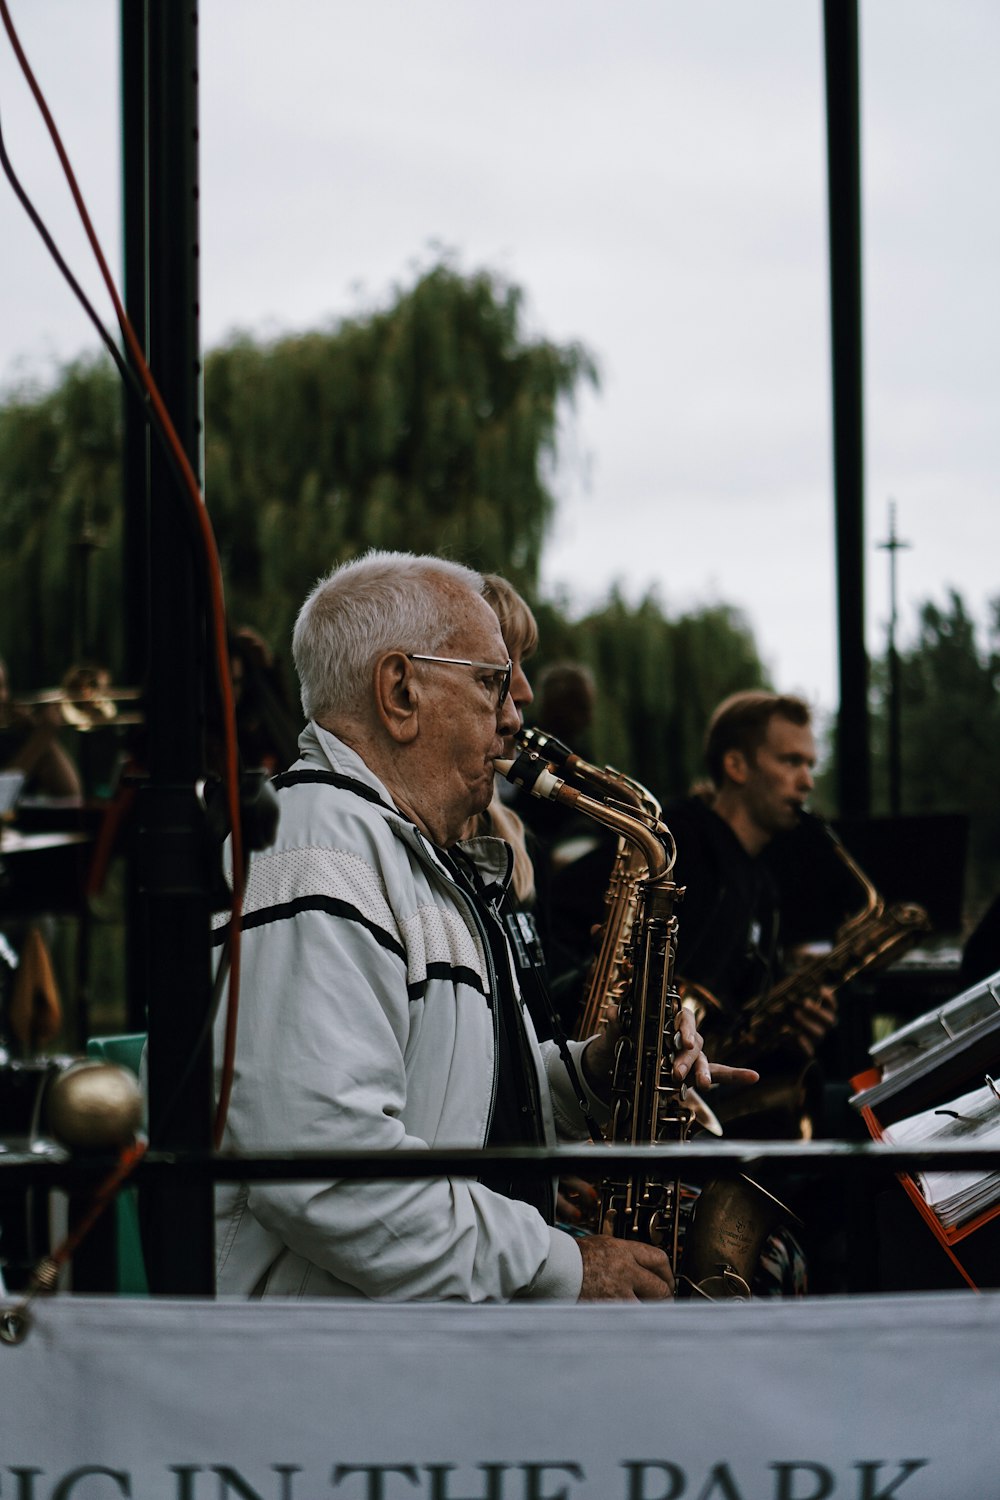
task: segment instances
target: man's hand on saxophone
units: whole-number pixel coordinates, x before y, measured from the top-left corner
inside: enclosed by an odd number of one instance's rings
[[[578,1300],[610,1300],[637,1301],[669,1299],[676,1293],[674,1271],[667,1252],[643,1240],[599,1232],[579,1238],[578,1244],[583,1261],[583,1280]],[[673,1071],[674,1081],[709,1089],[719,1083],[752,1084],[760,1077],[755,1070],[710,1063],[702,1050],[702,1040],[691,1011],[681,1008],[678,1015]],[[594,1037],[583,1053],[584,1073],[594,1092],[610,1094],[610,1069],[620,1031],[616,1008],[611,1008],[605,1029]]]
[[[674,1277],[667,1254],[654,1246],[640,1241],[619,1239],[605,1234],[593,1234],[577,1240],[583,1262],[583,1280],[578,1301],[613,1300],[630,1301],[663,1300],[671,1298],[674,1292]]]
[[[834,989],[828,986],[820,986],[816,993],[801,1000],[790,1013],[787,1024],[780,1033],[780,1037],[791,1042],[808,1058],[814,1057],[820,1044],[837,1020],[837,998]]]
[[[759,1074],[753,1069],[710,1062],[703,1049],[703,1040],[692,1011],[681,1007],[675,1040],[676,1046],[672,1071],[676,1084],[686,1083],[702,1092],[721,1084],[750,1085],[759,1081]],[[582,1055],[584,1077],[595,1093],[605,1100],[609,1097],[615,1050],[621,1032],[615,1007],[610,1007],[607,1024],[588,1044]]]
[[[677,1047],[672,1074],[677,1082],[685,1082],[698,1089],[707,1090],[721,1084],[748,1085],[759,1081],[759,1075],[754,1069],[710,1062],[703,1049],[703,1039],[697,1028],[693,1014],[685,1008],[680,1009],[678,1030],[675,1036]]]

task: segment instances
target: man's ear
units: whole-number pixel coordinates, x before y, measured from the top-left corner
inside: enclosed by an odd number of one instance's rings
[[[401,744],[411,743],[418,731],[419,687],[412,664],[403,652],[395,651],[384,654],[376,664],[374,674],[374,706],[377,717],[392,739]]]
[[[736,748],[732,748],[725,752],[722,761],[723,771],[729,780],[739,786],[744,785],[748,777],[749,767],[747,759],[743,752]]]

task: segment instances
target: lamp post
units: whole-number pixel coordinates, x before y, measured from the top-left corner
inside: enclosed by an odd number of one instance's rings
[[[909,548],[910,544],[900,539],[896,532],[896,508],[894,500],[889,501],[889,535],[887,540],[876,545],[889,553],[890,595],[890,608],[888,632],[888,769],[890,814],[897,817],[901,810],[901,750],[899,662],[896,646],[897,606],[897,552]]]
[[[838,798],[841,815],[868,816],[871,791],[868,698],[868,665],[864,635],[864,465],[860,131],[860,97],[857,0],[823,0],[827,132],[834,471],[839,659],[839,709],[837,731]]]

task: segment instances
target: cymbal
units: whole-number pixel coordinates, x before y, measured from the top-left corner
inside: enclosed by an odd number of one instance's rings
[[[142,697],[143,691],[140,687],[120,686],[110,686],[93,689],[84,693],[72,694],[61,688],[50,688],[18,695],[14,702],[13,707],[32,707],[53,704],[73,704],[84,705],[102,701],[135,701]]]
[[[56,707],[67,725],[81,732],[86,732],[104,728],[144,723],[145,715],[141,712],[119,712],[119,702],[133,702],[142,697],[142,690],[135,687],[95,687],[86,692],[70,693],[60,688],[41,690],[16,699],[13,706],[25,710]]]

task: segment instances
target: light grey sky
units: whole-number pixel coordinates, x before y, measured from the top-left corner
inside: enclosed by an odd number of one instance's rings
[[[585,607],[619,581],[633,598],[654,583],[670,611],[721,600],[744,609],[777,683],[832,709],[836,688],[822,0],[302,0],[201,0],[202,337],[209,348],[238,328],[263,337],[321,325],[384,301],[446,246],[462,271],[491,268],[524,288],[531,330],[560,341],[580,338],[598,358],[604,384],[568,418],[555,485],[561,504],[542,568],[545,583]],[[884,651],[888,613],[887,520],[890,497],[899,512],[901,632],[912,633],[917,602],[957,587],[977,615],[1000,590],[1000,204],[993,158],[1000,135],[1000,7],[992,0],[861,0],[869,646]],[[9,0],[14,20],[61,130],[112,266],[120,268],[117,0]],[[97,341],[1,180],[0,388],[39,377]],[[8,153],[82,281],[107,308],[33,106],[0,35],[0,108]]]

